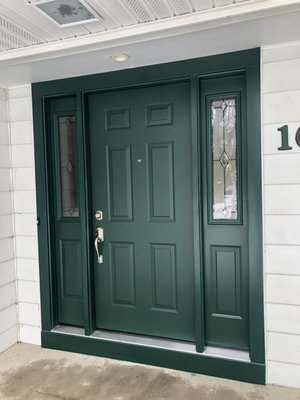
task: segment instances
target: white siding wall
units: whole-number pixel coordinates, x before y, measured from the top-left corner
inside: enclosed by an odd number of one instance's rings
[[[295,141],[295,134],[300,125],[300,42],[283,46],[275,46],[262,49],[262,99],[263,111],[262,116],[263,130],[264,195],[265,253],[265,296],[267,372],[267,382],[285,386],[300,387],[300,148]],[[293,149],[289,151],[278,151],[277,149],[281,144],[281,135],[276,129],[287,124],[289,128],[289,143]]]
[[[8,93],[10,120],[11,145],[12,189],[13,216],[15,233],[15,251],[17,278],[18,300],[19,324],[19,338],[21,342],[40,344],[40,307],[39,284],[38,257],[37,243],[36,212],[33,136],[31,96],[31,91],[30,86],[9,88]]]
[[[11,201],[11,180],[10,159],[8,114],[6,90],[0,88],[0,353],[18,341],[17,314],[15,276],[14,250],[13,233],[13,227]]]

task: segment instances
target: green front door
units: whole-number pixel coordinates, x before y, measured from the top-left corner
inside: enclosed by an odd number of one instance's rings
[[[94,229],[101,227],[104,231],[103,264],[98,264],[94,257],[96,324],[97,328],[191,341],[195,341],[194,280],[191,151],[191,121],[190,88],[188,82],[115,91],[89,95],[88,106],[91,162],[93,215],[98,210],[103,211],[103,218],[100,222],[93,217]]]

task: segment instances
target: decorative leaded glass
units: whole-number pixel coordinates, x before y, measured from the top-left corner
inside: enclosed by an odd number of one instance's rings
[[[75,116],[71,115],[72,116],[63,116],[58,118],[60,153],[60,164],[61,186],[62,210],[62,217],[78,217],[79,215],[78,195],[77,178],[77,164],[76,141]]]
[[[212,158],[213,166],[212,170],[213,206],[213,220],[237,220],[237,165],[236,161],[237,157],[236,134],[236,99],[219,99],[211,101],[212,151]]]

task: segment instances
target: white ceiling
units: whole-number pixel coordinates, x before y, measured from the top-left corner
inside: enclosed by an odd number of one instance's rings
[[[0,31],[5,39],[12,42],[12,47],[0,50],[0,86],[5,87],[41,81],[103,72],[210,55],[298,40],[300,40],[300,0],[141,0],[86,0],[104,20],[70,28],[60,28],[32,6],[26,5],[25,0],[0,0]],[[130,55],[130,60],[122,64],[113,63],[110,56],[117,53],[125,53]]]
[[[90,35],[96,33],[130,26],[153,21],[157,21],[182,15],[194,13],[221,7],[231,7],[243,2],[256,2],[262,0],[146,0],[85,0],[95,12],[102,17],[101,21],[65,28],[61,28],[49,19],[33,5],[41,0],[0,0],[0,51],[44,43],[52,42]]]

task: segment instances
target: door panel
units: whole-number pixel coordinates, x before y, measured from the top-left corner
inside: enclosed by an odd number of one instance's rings
[[[120,222],[121,221],[132,221],[132,207],[133,209],[132,201],[133,197],[132,176],[131,146],[108,146],[106,155],[108,167],[107,170],[108,194],[109,198],[108,202],[109,216],[110,221]]]
[[[81,241],[61,240],[59,242],[60,253],[59,251],[61,269],[60,273],[61,275],[59,279],[62,298],[67,299],[82,299],[82,289],[81,280],[82,276],[81,265]]]
[[[169,310],[177,311],[177,293],[176,270],[176,249],[174,245],[151,244],[151,277],[152,299],[152,309]]]
[[[246,148],[245,87],[245,76],[230,77],[202,80],[201,88],[202,131],[204,144],[203,149],[203,199],[204,265],[205,331],[206,344],[211,345],[249,349],[249,333],[248,248],[248,197]]]
[[[236,317],[241,318],[242,307],[241,274],[241,247],[210,246],[211,251],[210,255],[211,265],[212,297],[214,303],[213,307],[215,316],[225,316],[228,318],[234,318]]]
[[[104,264],[95,264],[96,320],[98,328],[194,341],[194,281],[192,215],[191,146],[190,101],[190,90],[187,82],[168,85],[133,89],[89,95],[89,118],[92,172],[93,209],[103,211],[103,221],[94,221],[94,230],[99,226],[104,227]]]
[[[112,272],[111,278],[112,288],[112,303],[115,305],[127,305],[135,307],[136,303],[135,286],[136,285],[135,278],[134,248],[134,243],[119,243],[110,242],[110,252]]]
[[[148,200],[150,221],[174,221],[174,176],[173,153],[173,142],[167,143],[153,143],[148,145],[148,179],[149,185],[148,190],[149,198]]]

